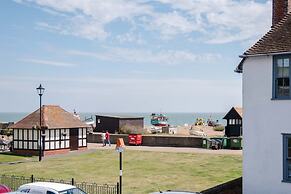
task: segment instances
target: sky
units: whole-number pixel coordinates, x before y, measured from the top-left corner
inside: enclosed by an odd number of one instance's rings
[[[242,106],[242,75],[233,72],[240,61],[239,56],[269,29],[271,25],[271,0],[105,0],[0,0],[0,7],[0,112],[31,112],[39,107],[39,97],[36,90],[40,82],[44,87],[43,103],[59,105],[69,111],[75,109],[79,112],[226,112],[231,106]]]

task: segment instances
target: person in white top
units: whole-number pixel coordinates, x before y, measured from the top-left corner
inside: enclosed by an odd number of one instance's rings
[[[102,131],[101,136],[102,141],[103,145],[103,148],[106,144],[105,140],[106,141],[105,133],[106,132]]]

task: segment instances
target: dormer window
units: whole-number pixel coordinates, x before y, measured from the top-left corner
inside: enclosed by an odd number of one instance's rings
[[[274,56],[274,66],[273,70],[274,75],[273,92],[273,98],[276,99],[290,99],[291,95],[290,94],[290,64],[291,56],[289,55],[282,55],[278,56]]]

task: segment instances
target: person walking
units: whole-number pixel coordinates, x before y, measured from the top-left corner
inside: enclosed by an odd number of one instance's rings
[[[103,148],[106,144],[106,136],[105,138],[106,135],[104,131],[102,131],[101,136],[102,141],[103,145]]]
[[[105,145],[106,147],[106,144],[110,144],[108,145],[111,146],[110,138],[110,135],[108,131],[109,130],[106,130],[105,139],[106,137]]]

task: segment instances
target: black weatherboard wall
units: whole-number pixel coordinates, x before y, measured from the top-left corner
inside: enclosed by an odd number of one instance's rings
[[[230,111],[227,113],[223,119],[226,119],[227,121],[227,125],[225,128],[225,135],[228,137],[235,137],[242,136],[242,108],[240,108],[232,107]]]
[[[109,133],[119,133],[120,128],[124,127],[122,126],[126,126],[129,128],[134,129],[139,128],[143,128],[144,126],[144,118],[142,117],[133,117],[115,116],[110,116],[100,115],[96,115],[96,127],[95,131],[100,132],[108,130]]]

